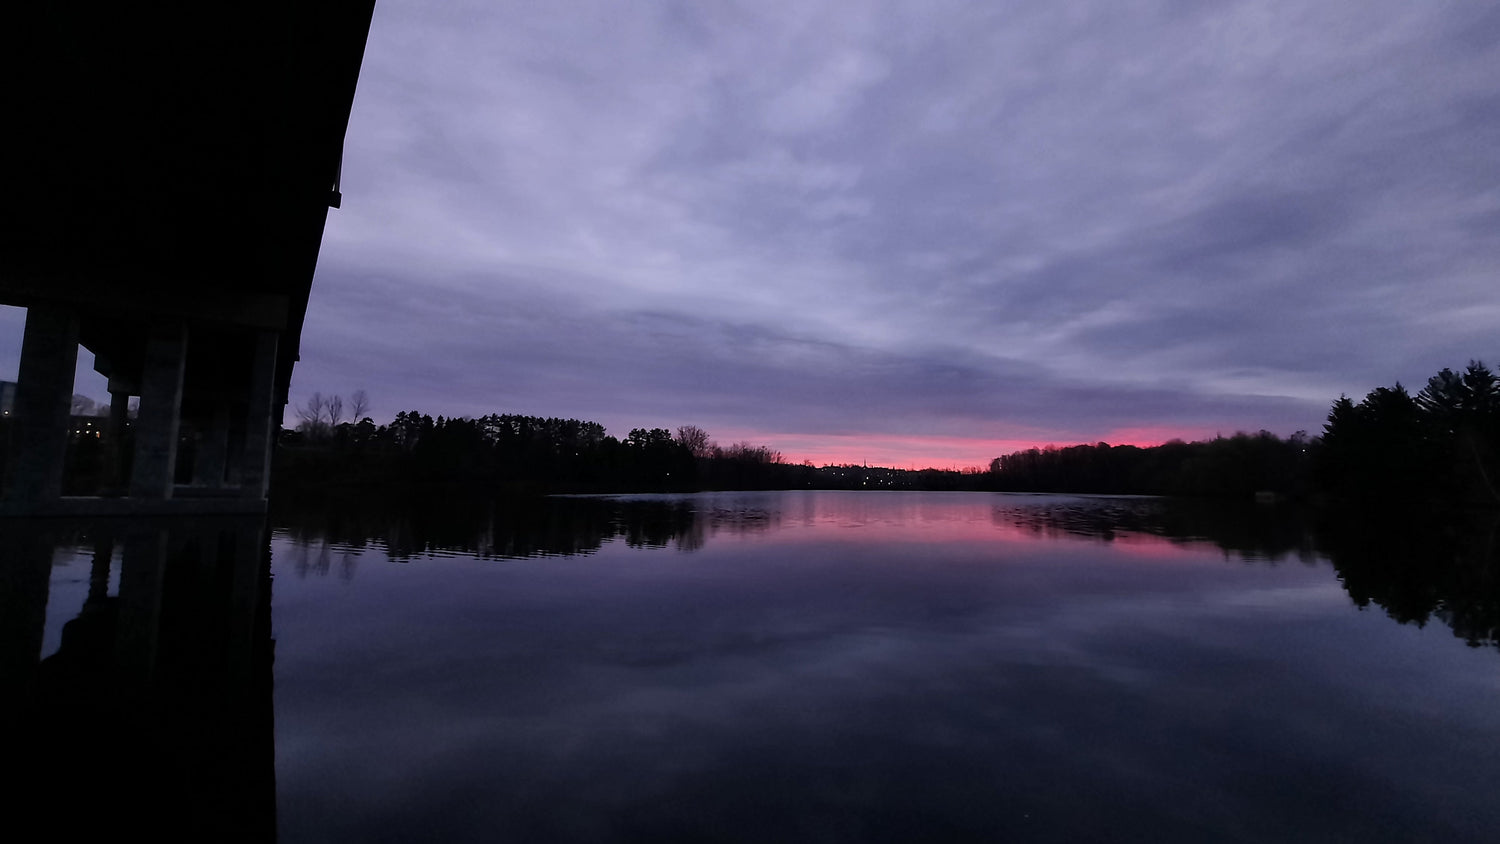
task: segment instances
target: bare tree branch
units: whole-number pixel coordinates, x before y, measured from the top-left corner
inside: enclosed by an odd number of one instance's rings
[[[708,433],[699,427],[691,425],[685,425],[678,428],[676,438],[679,444],[683,445],[695,457],[704,457],[708,456],[712,447]]]
[[[310,437],[316,437],[320,435],[322,430],[322,420],[326,406],[326,401],[320,392],[314,392],[307,400],[303,406],[295,408],[300,421],[298,428]]]

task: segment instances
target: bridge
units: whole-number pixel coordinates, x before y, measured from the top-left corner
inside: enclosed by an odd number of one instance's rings
[[[13,145],[4,195],[8,222],[0,228],[0,303],[27,308],[0,515],[113,515],[264,512],[272,447],[282,418],[328,209],[339,207],[342,148],[375,0],[270,0],[252,4],[26,4],[6,16],[7,138]],[[115,453],[107,495],[70,497],[61,495],[73,381],[80,346],[92,352],[110,391],[109,443],[120,443],[132,397],[140,399],[130,454]],[[191,472],[178,465],[179,445],[188,430],[194,435]]]

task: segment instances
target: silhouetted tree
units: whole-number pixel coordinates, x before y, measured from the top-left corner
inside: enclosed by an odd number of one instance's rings
[[[1496,458],[1500,451],[1500,393],[1495,376],[1481,361],[1471,361],[1461,375],[1446,368],[1431,378],[1415,400],[1426,414],[1434,437],[1444,441],[1444,455],[1456,476],[1453,480],[1457,485],[1477,488],[1495,502],[1500,504],[1500,495],[1494,482],[1497,473]]]
[[[295,408],[300,421],[297,429],[302,432],[310,439],[316,439],[320,437],[323,429],[323,419],[327,404],[321,392],[314,391],[302,406]]]
[[[1242,433],[1189,444],[1176,439],[1156,447],[1112,446],[1106,443],[1024,450],[993,459],[985,481],[991,488],[1013,491],[1177,495],[1247,499],[1259,493],[1304,495],[1308,487],[1308,466],[1312,445],[1303,431],[1284,441],[1266,430],[1253,434]]]
[[[357,422],[365,418],[371,409],[366,391],[362,389],[358,389],[352,393],[351,398],[350,410],[353,421]]]
[[[1480,361],[1471,361],[1462,374],[1446,368],[1431,378],[1414,399],[1401,385],[1375,388],[1357,405],[1344,396],[1333,404],[1325,428],[1318,469],[1320,484],[1333,496],[1345,499],[1393,499],[1419,501],[1433,507],[1484,501],[1493,506],[1500,504],[1494,481],[1500,469],[1500,390],[1495,375]]]
[[[676,440],[696,458],[703,458],[709,455],[712,445],[708,433],[699,427],[691,425],[684,425],[677,428]]]

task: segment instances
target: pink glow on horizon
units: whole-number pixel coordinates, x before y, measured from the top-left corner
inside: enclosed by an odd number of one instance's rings
[[[788,462],[797,463],[809,460],[816,465],[849,464],[911,469],[937,468],[958,469],[973,466],[987,468],[990,460],[1004,454],[1033,447],[1035,441],[1022,439],[995,439],[925,435],[872,434],[827,435],[767,434],[762,438],[774,448],[779,449]]]
[[[1001,438],[968,437],[935,435],[867,434],[822,435],[779,432],[731,432],[732,436],[718,438],[721,445],[744,440],[780,451],[785,461],[791,463],[809,461],[818,466],[833,464],[912,469],[938,468],[942,469],[987,468],[992,458],[1033,448],[1059,447],[1104,442],[1114,445],[1155,446],[1176,438],[1188,441],[1212,438],[1214,431],[1168,426],[1146,426],[1112,430],[1102,436],[1092,438],[1077,436]]]

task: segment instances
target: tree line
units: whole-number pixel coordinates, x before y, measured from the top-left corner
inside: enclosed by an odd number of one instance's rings
[[[388,425],[376,425],[365,413],[371,405],[362,390],[348,402],[316,394],[297,410],[302,423],[283,437],[273,478],[290,487],[324,483],[459,482],[527,492],[690,491],[704,489],[869,489],[962,490],[1159,495],[1235,499],[1263,498],[1500,507],[1500,379],[1479,360],[1460,371],[1442,369],[1414,396],[1400,384],[1374,389],[1358,404],[1344,395],[1334,402],[1320,437],[1298,431],[1285,439],[1265,430],[1191,442],[1176,440],[1150,447],[1101,443],[1028,449],[993,458],[987,470],[910,470],[850,465],[814,467],[811,463],[792,464],[771,447],[742,442],[723,446],[698,427],[634,429],[620,440],[596,422],[509,414],[447,418],[404,410]]]
[[[720,446],[703,429],[686,424],[674,432],[664,428],[634,428],[622,439],[609,435],[602,424],[584,420],[511,414],[490,414],[476,418],[433,416],[416,410],[399,412],[389,424],[379,426],[370,417],[344,418],[341,397],[316,394],[297,410],[301,424],[282,435],[276,456],[275,483],[284,488],[339,484],[422,483],[460,483],[513,492],[606,492],[691,491],[701,489],[765,489],[802,485],[778,450],[745,442]],[[350,408],[369,409],[368,398],[358,393]]]
[[[995,490],[1170,495],[1243,499],[1258,495],[1305,498],[1344,503],[1408,505],[1415,502],[1437,507],[1500,507],[1500,380],[1482,361],[1472,361],[1461,371],[1443,368],[1414,397],[1400,384],[1376,388],[1358,403],[1343,395],[1333,403],[1321,436],[1311,437],[1300,431],[1285,439],[1264,431],[1190,443],[1176,440],[1155,447],[1111,446],[1105,443],[1023,450],[993,459],[989,471]]]
[[[1154,447],[1103,444],[1032,448],[992,459],[989,471],[994,489],[1005,491],[1165,495],[1247,499],[1257,495],[1302,496],[1309,492],[1316,442],[1300,431],[1285,439],[1263,430],[1255,434],[1240,433],[1198,442],[1173,441]]]
[[[377,425],[368,417],[331,424],[325,413],[320,422],[305,421],[297,430],[284,433],[276,455],[275,483],[287,486],[439,482],[478,485],[518,492],[593,491],[676,491],[696,488],[693,456],[664,429],[634,429],[623,440],[607,435],[602,424],[580,420],[501,414],[472,418],[433,416],[417,411],[400,411],[388,425]]]
[[[777,449],[744,441],[723,445],[698,426],[632,429],[622,440],[612,436],[598,422],[497,413],[476,418],[432,416],[418,411],[400,411],[390,424],[378,425],[368,417],[354,421],[337,417],[338,398],[316,396],[296,411],[302,420],[296,429],[282,433],[272,482],[284,493],[322,486],[371,486],[434,483],[459,484],[516,493],[595,492],[677,492],[707,490],[810,489],[967,490],[991,488],[987,475],[977,468],[960,471],[933,469],[911,470],[855,465],[816,466],[810,462],[790,463]]]
[[[1400,383],[1375,389],[1357,404],[1344,395],[1332,407],[1321,443],[1319,470],[1322,487],[1340,499],[1384,498],[1399,501],[1459,502],[1500,507],[1500,493],[1495,486],[1500,475],[1500,385],[1495,374],[1480,361],[1471,361],[1462,372],[1444,368],[1413,397]]]

